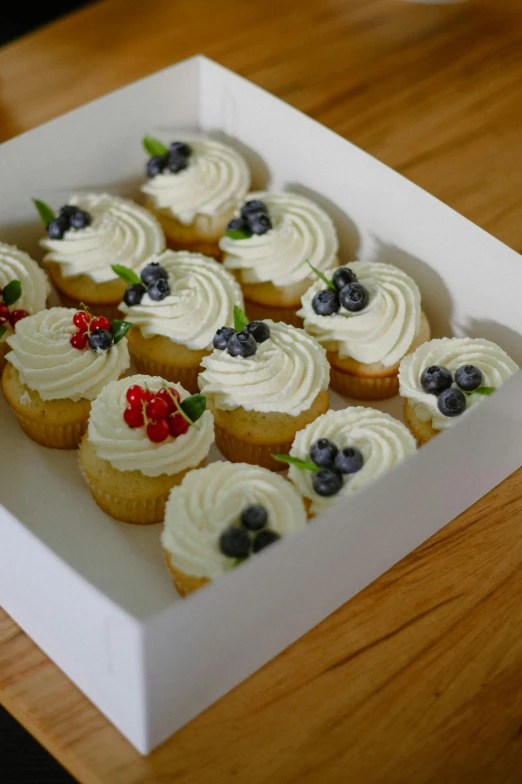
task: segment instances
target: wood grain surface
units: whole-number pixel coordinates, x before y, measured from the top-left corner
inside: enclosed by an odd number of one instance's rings
[[[522,771],[522,473],[518,472],[276,659],[143,759],[4,613],[0,615],[0,700],[83,784],[199,784],[228,782],[400,784],[521,783]],[[197,0],[162,1],[105,0],[0,50],[0,136],[5,139],[135,79],[200,51],[261,85],[348,138],[421,185],[517,250],[522,250],[522,4],[517,0],[475,0],[451,6],[424,6],[393,0],[259,0],[252,2]],[[8,197],[8,184],[2,183],[2,199]]]

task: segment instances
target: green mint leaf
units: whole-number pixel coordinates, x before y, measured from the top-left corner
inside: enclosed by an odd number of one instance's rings
[[[467,393],[468,395],[472,395],[476,394],[484,396],[490,396],[497,389],[494,387],[489,387],[485,386],[487,387],[480,387],[475,390],[472,391]]]
[[[2,298],[5,305],[9,306],[13,304],[20,298],[22,293],[22,288],[20,280],[13,280],[5,286],[2,292]]]
[[[317,269],[307,260],[308,265],[312,270],[322,281],[326,285],[328,289],[336,290],[334,285],[332,281],[328,280],[328,279],[322,272]]]
[[[318,471],[319,467],[314,463],[310,461],[306,461],[299,458],[288,455],[276,454],[272,454],[271,457],[277,461],[293,465],[301,470],[305,470]]]
[[[180,404],[181,412],[184,413],[189,420],[192,425],[202,416],[206,409],[206,397],[201,394],[194,394],[183,400]]]
[[[233,239],[238,240],[247,239],[253,236],[252,232],[240,229],[230,229],[225,232],[225,236],[229,237]]]
[[[7,327],[3,326],[0,326],[0,340],[1,340],[3,336],[7,331]]]
[[[146,151],[151,157],[167,155],[168,151],[167,147],[163,143],[156,139],[146,134],[143,140],[143,145]]]
[[[232,563],[232,568],[235,568],[241,565],[244,561],[248,560],[248,556],[245,557],[235,558],[233,562]]]
[[[115,264],[110,267],[116,275],[124,281],[127,285],[136,284],[140,284],[141,280],[137,273],[133,270],[122,265]]]
[[[56,217],[54,211],[44,202],[40,200],[33,198],[32,200],[36,208],[43,223],[47,227],[50,222]]]
[[[234,328],[237,332],[241,332],[244,328],[249,322],[249,321],[244,311],[236,305],[234,305],[233,315],[234,317]]]
[[[110,326],[110,330],[114,340],[114,344],[116,344],[122,340],[126,335],[131,327],[131,323],[122,320],[116,319],[118,320],[113,320]]]

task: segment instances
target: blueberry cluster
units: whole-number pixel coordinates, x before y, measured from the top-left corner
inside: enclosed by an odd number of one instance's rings
[[[364,309],[369,301],[369,293],[365,286],[358,282],[355,274],[347,267],[340,267],[334,271],[331,286],[318,292],[313,298],[312,307],[315,313],[322,316],[328,316],[338,312],[341,306],[350,312],[358,312]]]
[[[232,525],[223,532],[219,539],[219,547],[221,552],[228,557],[238,559],[246,559],[252,552],[257,553],[280,538],[279,534],[267,527],[268,517],[266,509],[261,504],[251,504],[242,511],[239,520],[240,525]]]
[[[70,205],[66,205],[60,208],[59,215],[51,220],[46,227],[47,235],[52,239],[62,239],[66,231],[70,229],[79,230],[91,225],[92,219],[88,212],[82,210],[75,206]]]
[[[169,150],[163,155],[156,155],[151,157],[147,163],[147,177],[152,178],[167,170],[175,174],[188,167],[188,159],[191,155],[192,151],[189,145],[183,142],[175,141],[170,146]]]
[[[320,469],[313,473],[312,483],[314,491],[320,496],[331,496],[337,494],[343,487],[343,476],[356,473],[363,467],[364,461],[362,453],[355,447],[348,446],[340,449],[331,441],[325,437],[315,442],[310,449],[310,459]]]
[[[466,365],[458,368],[453,379],[451,372],[446,367],[434,365],[424,369],[421,375],[421,385],[424,391],[437,396],[437,403],[439,411],[447,417],[454,417],[463,413],[466,408],[466,398],[464,392],[471,393],[478,389],[483,381],[483,374],[480,369],[472,365]],[[454,380],[458,388],[451,387]]]
[[[270,330],[267,324],[261,321],[251,321],[239,332],[233,328],[225,327],[218,329],[214,337],[213,342],[214,348],[221,350],[227,350],[229,354],[233,356],[248,357],[254,355],[257,350],[257,344],[262,343],[270,338]]]
[[[153,301],[161,301],[171,294],[171,290],[168,281],[168,272],[156,262],[152,262],[143,269],[140,276],[142,283],[133,283],[128,286],[123,297],[125,303],[128,307],[139,305],[146,292]]]
[[[261,200],[249,200],[242,208],[240,212],[240,217],[232,219],[227,226],[227,232],[241,232],[246,237],[252,236],[253,234],[260,235],[264,234],[272,228],[272,224],[266,205]]]

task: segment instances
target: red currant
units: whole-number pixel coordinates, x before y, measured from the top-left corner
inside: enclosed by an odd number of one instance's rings
[[[78,329],[83,330],[87,329],[92,319],[92,315],[84,311],[77,311],[73,317],[73,323]]]
[[[144,391],[144,397],[143,399],[148,403],[155,399],[155,393],[148,389]]]
[[[169,433],[169,427],[165,419],[151,422],[147,425],[147,435],[150,440],[154,443],[161,443],[168,437]]]
[[[141,410],[141,404],[145,397],[145,391],[140,385],[134,384],[128,388],[126,395],[126,399],[131,406],[139,406]]]
[[[110,331],[110,322],[107,318],[103,317],[100,317],[93,319],[90,325],[90,329],[93,333],[97,329],[102,329]]]
[[[165,401],[155,396],[155,399],[148,403],[146,407],[146,414],[149,419],[154,420],[161,420],[166,419],[169,412],[167,404]]]
[[[173,415],[169,416],[168,423],[171,436],[176,437],[186,433],[189,427],[189,422],[180,414],[178,413]]]
[[[71,335],[70,342],[71,346],[79,350],[83,350],[87,347],[88,338],[86,334],[82,332],[77,332]]]
[[[0,303],[0,324],[3,324],[9,320],[9,312],[8,308],[4,303]]]
[[[168,412],[171,413],[177,410],[173,397],[176,398],[179,403],[180,399],[180,394],[175,388],[171,387],[167,388],[165,387],[156,392],[156,399],[162,400],[166,403],[168,408]]]
[[[29,315],[28,312],[22,309],[18,309],[11,312],[9,319],[11,326],[15,326],[17,322],[24,318],[25,318]]]
[[[124,420],[128,426],[132,428],[136,428],[140,427],[144,425],[144,417],[142,409],[132,405],[129,405],[125,410],[123,416]]]

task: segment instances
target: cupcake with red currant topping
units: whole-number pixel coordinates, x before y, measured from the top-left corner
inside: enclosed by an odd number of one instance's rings
[[[285,536],[294,534],[305,527],[307,518],[302,499],[291,484],[282,477],[261,467],[242,463],[216,462],[204,468],[187,474],[180,485],[173,488],[166,505],[162,544],[165,559],[179,593],[184,596],[259,553]]]
[[[143,142],[146,151],[151,156],[147,164],[147,182],[141,187],[146,196],[146,205],[161,223],[170,247],[177,249],[187,249],[219,258],[218,242],[235,211],[243,201],[250,186],[250,173],[247,163],[239,152],[229,145],[204,137],[193,138],[172,142],[168,148],[158,140],[146,135]]]
[[[71,197],[68,204],[62,207],[57,215],[43,201],[33,200],[46,227],[47,237],[40,243],[47,252],[43,260],[65,306],[76,306],[80,303],[85,303],[93,314],[116,318],[118,313],[117,307],[123,296],[126,286],[113,271],[112,265],[120,264],[135,270],[141,268],[148,257],[165,249],[165,240],[160,224],[149,211],[129,200],[109,194],[88,193]]]
[[[109,383],[100,393],[92,405],[87,432],[81,443],[79,454],[81,469],[96,503],[110,516],[124,522],[138,524],[151,524],[163,520],[165,504],[171,488],[180,483],[188,470],[203,466],[214,438],[212,413],[205,410],[206,402],[203,394],[191,395],[179,384],[170,384],[160,377],[136,375]]]
[[[130,363],[126,334],[131,325],[119,320],[110,323],[107,319],[93,317],[85,311],[56,307],[22,319],[17,323],[15,333],[6,339],[10,349],[6,356],[6,364],[2,377],[3,392],[21,427],[30,438],[43,445],[58,448],[76,448],[86,428],[92,401],[107,383],[124,375]]]

